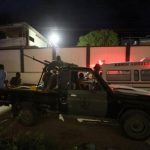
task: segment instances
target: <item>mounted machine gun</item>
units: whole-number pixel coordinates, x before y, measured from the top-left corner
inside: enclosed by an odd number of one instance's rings
[[[47,79],[50,74],[51,71],[56,70],[54,71],[58,71],[62,68],[67,67],[77,67],[77,65],[69,63],[64,62],[62,61],[60,56],[57,56],[55,61],[54,59],[52,62],[46,60],[42,61],[34,57],[32,57],[28,55],[24,54],[24,56],[25,56],[44,65],[45,67],[43,69],[41,76],[37,85],[37,87],[38,87],[42,79],[44,83],[44,86],[46,86],[48,81],[48,79]]]

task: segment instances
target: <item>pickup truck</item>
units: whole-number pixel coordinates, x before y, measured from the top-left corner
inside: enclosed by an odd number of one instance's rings
[[[95,73],[91,68],[79,67],[75,65],[65,63],[55,63],[50,63],[44,68],[40,79],[40,83],[44,81],[45,75],[50,78],[46,80],[45,85],[41,86],[38,85],[36,89],[9,88],[0,90],[0,105],[12,105],[12,112],[15,117],[19,118],[20,122],[26,125],[31,125],[35,124],[38,118],[40,112],[46,109],[57,112],[63,114],[78,116],[91,116],[99,118],[104,117],[117,120],[122,128],[125,134],[129,137],[133,139],[139,140],[147,138],[150,134],[150,96],[146,94],[130,93],[124,92],[118,91],[120,90],[112,91],[112,90],[99,74]],[[55,81],[52,74],[52,72],[55,73]],[[82,74],[82,78],[79,78],[81,74]]]

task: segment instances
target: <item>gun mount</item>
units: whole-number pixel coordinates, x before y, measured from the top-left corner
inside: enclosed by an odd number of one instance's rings
[[[42,61],[34,57],[35,56],[32,57],[28,55],[24,54],[24,56],[29,57],[27,58],[33,59],[33,60],[38,62],[44,65],[45,65],[45,66],[48,70],[55,69],[59,69],[63,67],[78,67],[78,65],[71,63],[63,62],[60,57],[61,56],[57,56],[56,59],[57,60],[54,60],[51,62],[47,60]]]
[[[51,72],[55,71],[54,70],[59,72],[62,68],[73,67],[78,67],[78,65],[65,62],[62,61],[60,56],[57,56],[55,61],[54,59],[52,62],[46,60],[42,61],[34,57],[34,56],[32,57],[28,55],[24,54],[24,56],[25,56],[44,65],[44,66],[41,76],[37,85],[37,87],[38,87],[42,79],[44,83],[44,86],[46,86],[48,81],[48,76],[50,76]]]

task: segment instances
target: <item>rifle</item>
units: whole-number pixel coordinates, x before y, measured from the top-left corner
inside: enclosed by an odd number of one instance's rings
[[[50,62],[49,62],[45,60],[44,62],[35,58],[33,57],[35,56],[32,57],[28,55],[24,54],[24,56],[25,56],[38,62],[45,65],[49,65]]]

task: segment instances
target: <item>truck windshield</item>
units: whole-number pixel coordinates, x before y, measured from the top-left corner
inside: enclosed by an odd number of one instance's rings
[[[77,71],[72,71],[71,74],[71,89],[74,90],[102,90],[103,87],[100,84],[95,77],[93,73],[88,71],[79,70]]]

